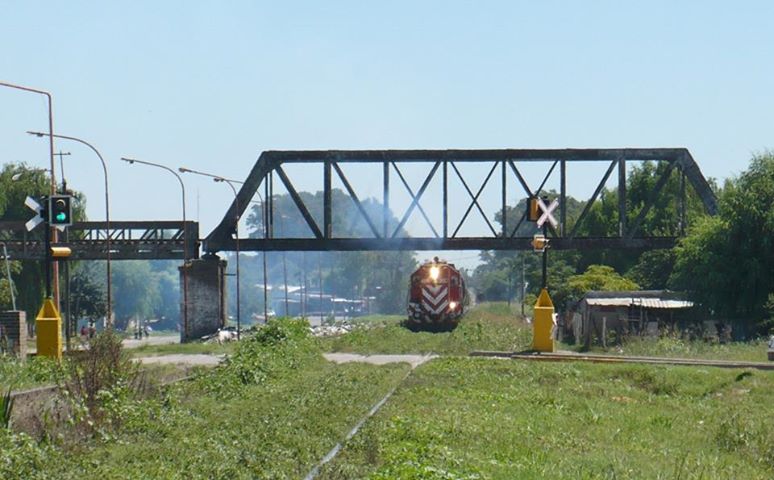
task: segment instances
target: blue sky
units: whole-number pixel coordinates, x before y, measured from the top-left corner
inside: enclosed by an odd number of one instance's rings
[[[118,161],[122,155],[206,171],[233,178],[245,178],[261,151],[272,149],[443,148],[688,147],[707,177],[725,178],[744,170],[752,153],[774,147],[774,61],[774,35],[771,30],[773,2],[648,1],[644,2],[361,2],[173,2],[26,2],[0,0],[0,80],[46,89],[54,94],[55,132],[85,138],[100,149],[109,162],[113,219],[174,219],[180,216],[179,190],[173,177]],[[46,142],[23,134],[27,129],[47,129],[45,98],[0,87],[0,163],[23,161],[40,168],[48,164]],[[88,195],[90,218],[103,218],[101,168],[91,153],[76,144],[57,142],[57,149],[71,152],[65,167],[69,184]],[[232,194],[225,186],[193,177],[187,178],[189,216],[201,220],[203,233],[209,232],[225,211]],[[581,173],[569,189],[583,194],[587,180]]]

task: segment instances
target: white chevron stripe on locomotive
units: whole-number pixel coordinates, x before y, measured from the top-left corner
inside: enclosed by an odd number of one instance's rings
[[[448,298],[448,288],[444,285],[440,285],[436,286],[423,286],[422,295],[423,293],[422,306],[429,312],[435,314],[441,313],[449,304]]]
[[[429,286],[423,286],[423,297],[436,306],[443,299],[447,296],[448,292],[447,286],[442,285],[433,287]]]
[[[429,313],[435,314],[439,314],[445,310],[449,303],[447,299],[443,303],[436,308],[432,308],[429,304],[423,301],[422,304],[426,309]]]

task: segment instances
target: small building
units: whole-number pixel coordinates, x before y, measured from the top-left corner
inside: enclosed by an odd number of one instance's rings
[[[657,335],[661,328],[674,326],[676,322],[686,319],[690,309],[694,306],[693,302],[682,299],[677,293],[665,290],[647,291],[589,292],[577,303],[571,314],[569,323],[576,341],[582,340],[589,346],[594,336],[605,346],[608,332],[615,332],[617,338],[630,334]]]

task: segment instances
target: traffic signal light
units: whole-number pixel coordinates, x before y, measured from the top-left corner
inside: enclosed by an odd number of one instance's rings
[[[549,241],[550,240],[541,234],[535,234],[531,243],[533,247],[533,251],[538,252],[544,252],[548,245]]]
[[[52,226],[68,226],[72,224],[72,211],[71,204],[72,197],[68,195],[53,195],[49,197],[49,206],[48,210],[49,216],[49,224]]]
[[[72,252],[70,248],[65,246],[57,245],[52,245],[50,248],[50,253],[51,257],[58,259],[62,258],[66,258],[70,256]]]
[[[532,222],[536,222],[540,217],[542,213],[539,207],[538,201],[538,197],[532,196],[527,199],[527,220]]]

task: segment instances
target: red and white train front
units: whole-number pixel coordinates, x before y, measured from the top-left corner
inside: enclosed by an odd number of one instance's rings
[[[436,257],[433,261],[426,262],[417,269],[411,276],[409,290],[407,327],[414,329],[443,330],[450,330],[456,327],[464,311],[465,291],[464,279],[454,265],[440,260]]]

